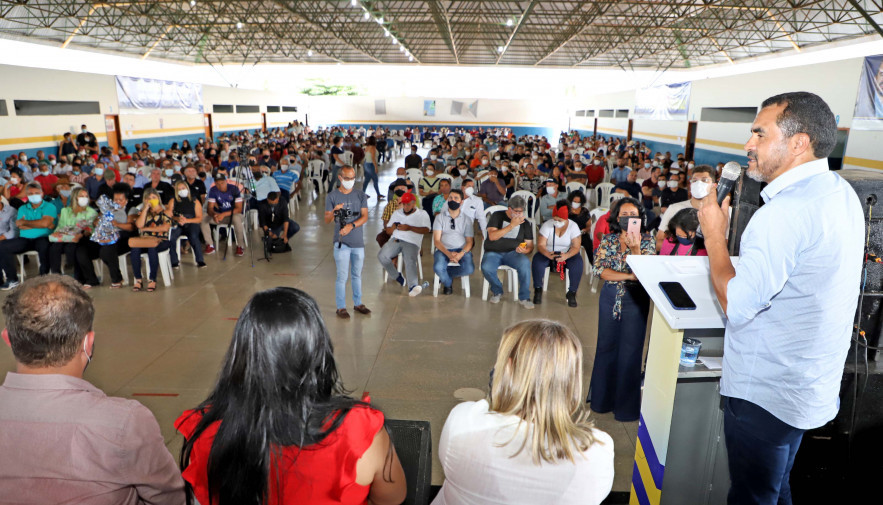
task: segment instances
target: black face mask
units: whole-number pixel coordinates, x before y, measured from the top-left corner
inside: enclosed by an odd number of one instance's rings
[[[448,201],[448,206],[449,210],[455,211],[459,209],[461,204],[460,202],[454,201]]]
[[[405,191],[400,189],[398,189],[394,191],[395,196],[400,198],[401,197],[405,194]]]
[[[620,217],[619,220],[619,225],[621,229],[623,232],[627,232],[629,226],[629,222],[631,219],[635,219],[639,217],[635,216],[626,216],[624,217]]]
[[[409,211],[404,211],[403,210],[404,214],[409,215],[415,212],[416,211],[416,207]]]
[[[254,160],[249,160],[248,164],[250,165],[248,166],[254,166],[256,165],[256,161]]]

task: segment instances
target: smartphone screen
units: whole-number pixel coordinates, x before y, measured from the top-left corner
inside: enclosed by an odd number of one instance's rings
[[[674,308],[680,310],[692,310],[696,309],[695,301],[693,301],[679,282],[661,282],[658,284]]]
[[[641,235],[641,222],[640,218],[630,218],[629,221],[627,233],[629,234],[633,234]]]

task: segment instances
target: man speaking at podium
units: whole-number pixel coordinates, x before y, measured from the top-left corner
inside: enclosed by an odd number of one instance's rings
[[[749,160],[747,176],[768,184],[762,192],[764,204],[752,217],[741,238],[739,265],[734,269],[727,250],[729,197],[719,206],[715,189],[705,198],[698,214],[709,257],[712,285],[727,317],[721,390],[724,401],[724,428],[731,482],[728,504],[792,504],[789,476],[804,431],[821,426],[835,417],[839,407],[839,390],[858,300],[863,251],[864,217],[860,202],[852,187],[828,167],[827,157],[835,145],[837,126],[830,108],[820,97],[804,91],[777,95],[765,100],[751,128],[751,136],[745,146]]]

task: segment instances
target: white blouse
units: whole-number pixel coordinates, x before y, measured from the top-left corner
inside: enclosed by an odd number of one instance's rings
[[[546,238],[546,249],[552,252],[559,252],[563,253],[569,251],[573,239],[581,236],[581,232],[577,224],[572,220],[567,221],[566,229],[562,236],[556,236],[555,219],[549,219],[540,227],[539,234]]]
[[[447,478],[432,505],[504,505],[573,504],[586,505],[599,504],[611,491],[614,475],[614,445],[610,435],[594,428],[595,443],[572,463],[566,460],[553,464],[543,462],[538,466],[532,462],[528,444],[516,457],[510,457],[518,450],[528,429],[526,424],[516,431],[519,421],[518,417],[489,413],[487,400],[465,402],[452,409],[442,431],[439,447],[439,457]],[[512,438],[516,438],[507,445],[499,446]]]

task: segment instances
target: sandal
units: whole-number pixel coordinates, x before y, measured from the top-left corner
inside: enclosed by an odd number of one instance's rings
[[[149,281],[147,287],[147,292],[154,292],[156,289],[156,281]]]
[[[110,286],[111,289],[117,289],[122,287],[122,283],[112,283]]]
[[[135,292],[140,292],[142,289],[142,281],[139,279],[134,281],[132,291]]]

